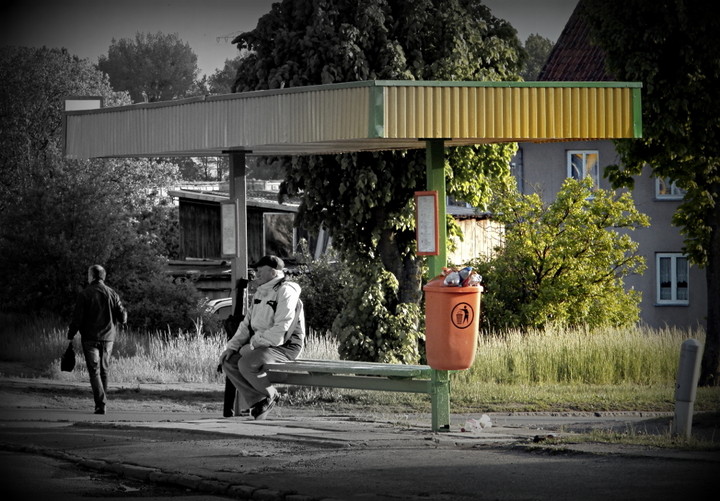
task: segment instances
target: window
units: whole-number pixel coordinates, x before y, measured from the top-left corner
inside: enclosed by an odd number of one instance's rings
[[[587,178],[591,178],[595,187],[599,187],[599,155],[598,151],[570,150],[567,153],[567,177],[579,180]]]
[[[682,189],[676,186],[675,182],[671,182],[668,178],[656,178],[655,183],[655,193],[656,199],[669,200],[679,200],[683,198],[686,192]]]
[[[522,194],[524,193],[524,172],[523,155],[523,151],[520,147],[511,161],[510,166],[510,170],[511,174],[515,177],[517,184],[518,192]]]
[[[657,305],[685,305],[689,304],[689,265],[687,257],[679,253],[657,253],[656,259]]]

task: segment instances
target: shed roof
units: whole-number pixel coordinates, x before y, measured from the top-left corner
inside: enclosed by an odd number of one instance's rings
[[[66,112],[66,156],[71,158],[217,155],[229,150],[240,149],[262,155],[289,154],[321,154],[358,151],[424,148],[426,139],[443,139],[446,146],[502,142],[629,138],[641,136],[640,84],[629,82],[448,82],[426,81],[368,81],[240,93],[110,108]]]

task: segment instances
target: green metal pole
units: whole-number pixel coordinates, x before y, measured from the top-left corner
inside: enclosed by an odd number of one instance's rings
[[[438,256],[428,256],[428,262],[430,277],[436,277],[442,273],[442,268],[447,266],[447,255],[446,188],[444,169],[444,139],[431,139],[426,141],[426,174],[428,191],[437,191],[438,195],[439,252]],[[432,399],[432,431],[450,431],[449,371],[441,370],[433,370],[432,378],[435,392]]]
[[[428,261],[430,274],[431,278],[442,274],[442,268],[447,265],[447,247],[446,243],[447,235],[446,212],[446,193],[444,167],[444,139],[432,139],[426,141],[426,167],[427,191],[437,191],[438,195],[439,252],[438,256],[429,256]]]

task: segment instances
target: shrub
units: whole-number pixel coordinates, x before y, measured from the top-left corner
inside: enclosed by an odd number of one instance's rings
[[[371,269],[363,274],[357,274],[346,305],[333,324],[333,330],[339,341],[339,350],[341,358],[350,360],[395,363],[416,364],[420,359],[420,342],[423,336],[418,327],[420,323],[421,311],[418,304],[398,303],[398,291],[399,285],[393,274],[384,270],[377,271]]]
[[[629,194],[615,195],[612,191],[593,189],[588,180],[580,182],[568,178],[554,201],[546,206],[538,195],[522,195],[512,191],[499,196],[494,207],[498,220],[506,225],[505,244],[494,259],[487,262],[473,263],[484,278],[486,293],[484,297],[485,326],[494,329],[517,328],[539,328],[553,324],[576,326],[628,325],[638,321],[640,293],[624,289],[623,278],[630,273],[640,273],[645,269],[644,258],[636,254],[638,244],[630,239],[628,232],[640,226],[648,226],[648,218],[636,210]]]
[[[216,324],[205,309],[207,301],[191,281],[179,281],[175,282],[169,277],[162,275],[153,275],[148,280],[137,283],[136,287],[130,295],[122,298],[128,311],[128,323],[132,328],[150,331],[182,330],[195,331],[197,322],[202,322],[210,326]]]
[[[307,327],[322,335],[327,334],[331,329],[335,319],[347,302],[348,288],[352,282],[352,277],[348,266],[337,258],[334,252],[327,253],[318,260],[313,260],[307,250],[307,246],[303,244],[303,257],[304,263],[299,267],[300,273],[294,279],[302,288],[302,297]]]

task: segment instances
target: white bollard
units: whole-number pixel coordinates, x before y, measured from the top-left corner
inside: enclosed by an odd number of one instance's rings
[[[697,384],[699,378],[702,349],[699,342],[694,339],[689,339],[682,343],[675,395],[675,415],[673,423],[672,432],[675,435],[681,435],[690,439],[692,427],[693,408],[696,395]]]

